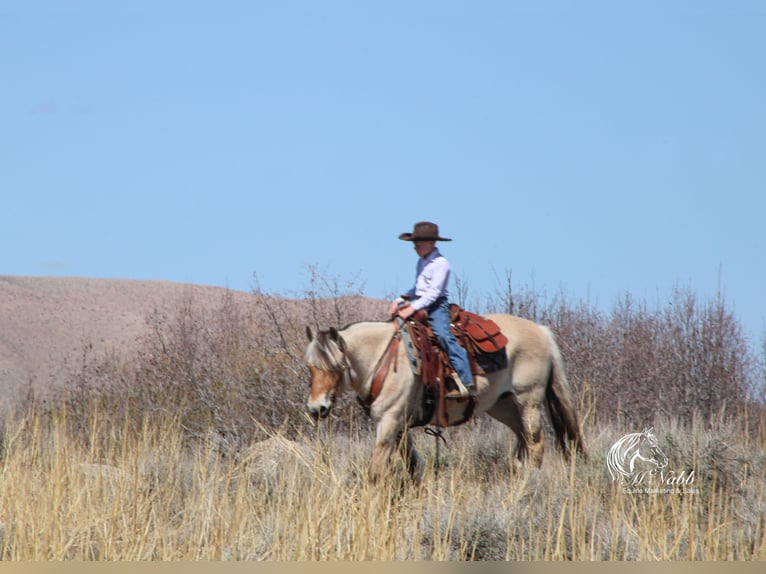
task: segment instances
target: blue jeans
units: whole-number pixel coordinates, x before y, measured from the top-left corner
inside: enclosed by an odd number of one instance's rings
[[[465,386],[469,387],[473,385],[473,379],[467,352],[460,345],[450,329],[450,322],[449,303],[446,297],[442,297],[425,309],[429,317],[429,321],[440,348],[446,351],[451,364]]]

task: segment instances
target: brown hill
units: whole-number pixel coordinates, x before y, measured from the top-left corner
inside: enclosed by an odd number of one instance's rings
[[[109,351],[129,358],[136,349],[140,338],[148,332],[147,317],[155,311],[170,313],[180,308],[182,301],[192,297],[197,304],[215,306],[228,294],[243,305],[252,303],[255,295],[214,287],[155,281],[0,276],[0,405],[13,402],[32,385],[38,391],[65,383],[81,367],[85,351],[92,357]]]

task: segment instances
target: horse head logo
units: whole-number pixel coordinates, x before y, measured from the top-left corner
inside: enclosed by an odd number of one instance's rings
[[[640,472],[652,471],[665,468],[668,463],[667,457],[659,446],[653,428],[645,428],[642,432],[625,435],[612,446],[607,455],[607,466],[613,481],[627,482]]]

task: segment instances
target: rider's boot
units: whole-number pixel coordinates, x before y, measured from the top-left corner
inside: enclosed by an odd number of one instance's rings
[[[464,385],[457,373],[452,374],[452,378],[456,385],[458,389],[451,390],[444,396],[449,399],[459,399],[476,396],[475,390],[473,385],[468,386]]]

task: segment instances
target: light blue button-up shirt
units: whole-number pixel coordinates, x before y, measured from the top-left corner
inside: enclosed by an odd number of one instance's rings
[[[417,310],[426,308],[441,297],[448,297],[448,286],[451,268],[447,260],[436,247],[428,256],[418,258],[417,271],[415,286],[406,293],[413,308]]]

